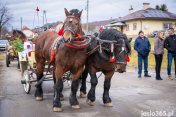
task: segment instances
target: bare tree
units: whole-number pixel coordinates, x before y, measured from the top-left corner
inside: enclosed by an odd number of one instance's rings
[[[11,14],[10,14],[9,10],[5,4],[0,4],[0,37],[1,37],[3,25],[4,27],[12,18]]]

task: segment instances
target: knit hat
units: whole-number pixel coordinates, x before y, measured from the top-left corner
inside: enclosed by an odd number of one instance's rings
[[[144,33],[141,29],[138,34],[139,36],[140,33]]]

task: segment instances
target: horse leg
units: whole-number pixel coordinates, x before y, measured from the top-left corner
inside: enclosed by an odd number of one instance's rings
[[[55,88],[56,82],[55,69],[55,68],[54,66],[53,69],[53,76],[54,86]],[[61,91],[60,100],[63,101],[64,99],[64,97]],[[54,98],[55,96],[55,91],[54,93]],[[63,91],[63,88],[62,89]]]
[[[88,75],[88,71],[89,70],[85,69],[80,78],[82,80],[81,85],[80,92],[80,96],[81,98],[85,98],[86,96],[86,80]]]
[[[79,78],[83,71],[83,68],[80,68],[76,73],[72,73],[73,75],[73,77],[71,86],[71,90],[70,99],[69,97],[70,105],[73,107],[71,108],[78,109],[80,108],[80,106],[76,96],[79,84]]]
[[[90,106],[94,106],[96,97],[95,96],[95,92],[96,86],[98,82],[97,75],[96,77],[96,72],[92,72],[94,73],[89,73],[91,78],[91,82],[90,80],[91,84],[91,88],[88,93],[87,98],[87,102]]]
[[[103,98],[103,104],[104,102],[105,106],[110,107],[112,107],[112,102],[110,97],[109,96],[109,91],[111,84],[111,79],[114,73],[114,71],[109,71],[111,72],[107,72],[103,73],[105,74],[104,89]]]
[[[56,112],[61,112],[62,110],[61,105],[62,107],[61,103],[61,100],[60,99],[63,87],[63,83],[62,76],[64,73],[61,68],[59,70],[58,66],[55,71],[56,81],[54,88],[54,94],[53,107],[53,111]]]
[[[43,77],[43,73],[45,64],[45,60],[41,59],[38,63],[37,61],[37,82]],[[42,84],[41,84],[37,86],[36,87],[35,96],[37,101],[39,101],[43,100],[43,95]]]

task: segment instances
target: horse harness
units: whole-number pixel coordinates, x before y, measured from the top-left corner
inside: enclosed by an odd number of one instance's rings
[[[92,50],[97,51],[98,50],[100,56],[104,59],[108,61],[108,59],[112,56],[114,56],[109,54],[114,54],[114,46],[117,45],[115,46],[120,46],[122,45],[117,43],[118,41],[103,40],[99,38],[96,37],[95,39],[98,41],[98,45]],[[119,55],[123,53],[125,51],[126,52],[125,46],[126,48],[125,43],[123,39],[118,40],[120,41],[123,41],[122,48],[122,49],[119,53]],[[117,61],[113,61],[120,64],[126,64],[126,62],[122,62],[115,60]],[[110,47],[108,47],[108,44],[110,44]],[[107,46],[102,46],[105,45]],[[89,52],[92,53],[94,52]],[[119,57],[118,55],[117,57]]]

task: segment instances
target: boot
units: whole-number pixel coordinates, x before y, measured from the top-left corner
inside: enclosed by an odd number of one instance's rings
[[[151,75],[147,74],[145,74],[144,77],[151,77]]]
[[[173,80],[171,75],[168,75],[168,80]]]
[[[138,78],[141,78],[141,74],[140,75],[139,73]]]

